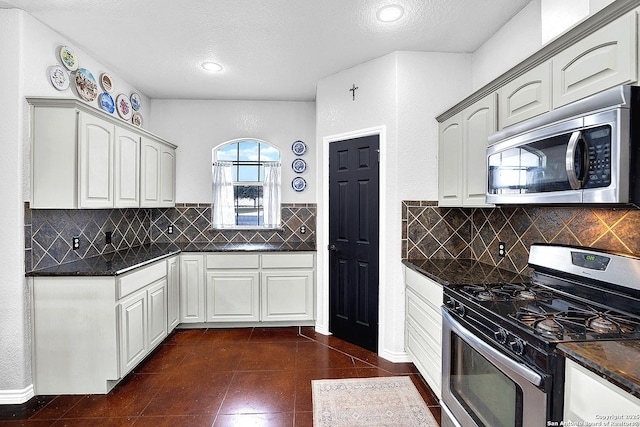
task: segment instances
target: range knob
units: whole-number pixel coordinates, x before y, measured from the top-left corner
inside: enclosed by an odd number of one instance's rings
[[[524,352],[525,343],[520,339],[516,338],[515,337],[514,341],[509,342],[509,346],[514,353],[518,355],[522,355]]]
[[[460,303],[459,303],[455,306],[455,310],[457,314],[461,317],[464,317],[466,314],[466,310],[465,306]]]
[[[494,336],[497,341],[501,344],[505,344],[507,340],[508,335],[506,330],[502,328],[501,327],[498,331],[494,332]]]

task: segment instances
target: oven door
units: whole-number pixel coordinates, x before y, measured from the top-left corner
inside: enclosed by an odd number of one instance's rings
[[[442,426],[461,426],[514,427],[541,426],[545,425],[547,418],[548,395],[540,388],[544,379],[541,375],[497,350],[477,337],[453,319],[446,309],[442,308],[443,317]]]

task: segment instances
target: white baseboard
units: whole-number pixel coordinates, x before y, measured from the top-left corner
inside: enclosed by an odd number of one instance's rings
[[[383,349],[379,349],[378,355],[383,358],[391,362],[396,363],[407,363],[412,362],[408,353],[404,352],[393,352]]]
[[[25,388],[21,390],[0,390],[0,405],[17,404],[21,404],[26,402],[35,396],[34,391],[33,385],[30,385]]]

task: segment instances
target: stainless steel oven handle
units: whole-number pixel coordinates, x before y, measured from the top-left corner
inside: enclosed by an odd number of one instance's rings
[[[476,348],[481,350],[497,360],[502,364],[510,369],[534,385],[539,387],[542,383],[542,377],[537,373],[523,365],[511,359],[484,342],[453,319],[443,306],[442,310],[442,314],[445,320],[450,324],[451,328],[463,338],[471,345]]]
[[[579,179],[576,177],[575,162],[575,152],[578,145],[581,139],[582,135],[581,131],[574,131],[571,135],[567,147],[565,161],[565,165],[569,183],[572,189],[576,190],[581,188],[583,183],[583,179]],[[582,167],[583,169],[585,166],[583,163]],[[585,161],[582,158],[581,160],[583,162]]]

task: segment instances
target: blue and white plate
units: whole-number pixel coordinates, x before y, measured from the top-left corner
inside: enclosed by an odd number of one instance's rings
[[[302,156],[306,152],[307,148],[306,144],[302,141],[298,140],[293,143],[292,148],[293,153],[297,155],[298,156]]]
[[[112,115],[115,111],[115,103],[112,96],[107,92],[103,92],[99,97],[99,104],[102,109]]]
[[[292,188],[297,192],[301,192],[305,190],[307,184],[305,180],[301,177],[297,177],[292,180]]]
[[[292,163],[292,168],[294,172],[299,173],[303,173],[306,169],[307,165],[305,161],[303,159],[297,158]]]
[[[141,99],[139,94],[137,93],[132,93],[130,96],[131,105],[134,111],[139,111],[141,107]]]

